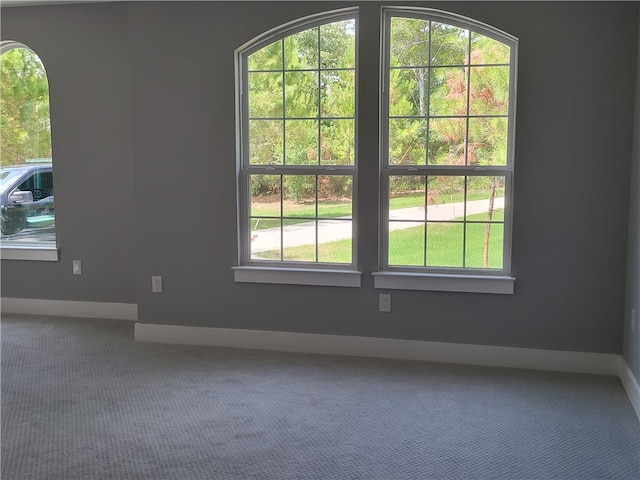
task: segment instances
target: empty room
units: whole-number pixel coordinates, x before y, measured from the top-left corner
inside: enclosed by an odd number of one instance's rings
[[[81,1],[2,0],[0,4],[1,396],[1,478],[10,480],[94,479],[187,480],[286,479],[441,480],[640,479],[640,2],[592,1]]]

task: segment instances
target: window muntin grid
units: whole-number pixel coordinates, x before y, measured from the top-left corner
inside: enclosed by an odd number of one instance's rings
[[[239,56],[246,93],[241,99],[242,133],[241,137],[240,206],[241,264],[291,264],[296,266],[328,264],[344,268],[355,265],[353,242],[356,154],[356,17],[351,10],[347,13],[325,15],[312,21],[286,26],[281,33],[270,32],[269,40],[244,49]],[[328,248],[336,242],[340,243],[337,249]],[[340,208],[330,208],[335,202]]]
[[[511,194],[516,40],[507,35],[472,21],[440,12],[418,13],[416,8],[385,11],[383,95],[382,99],[381,228],[381,265],[384,270],[475,273],[508,272],[510,265]],[[399,184],[411,189],[413,210],[399,208],[397,198],[403,191]],[[491,194],[480,199],[474,185],[481,185]],[[467,215],[480,207],[483,212]]]

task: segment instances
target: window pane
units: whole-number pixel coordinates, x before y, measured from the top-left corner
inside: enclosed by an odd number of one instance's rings
[[[467,245],[466,250],[466,268],[490,268],[499,269],[503,268],[503,246],[504,226],[500,223],[467,223],[466,240]]]
[[[323,71],[321,75],[321,108],[323,117],[353,117],[355,114],[355,72],[352,70],[341,70],[339,71]]]
[[[463,233],[464,225],[460,223],[427,223],[427,251],[426,256],[427,260],[426,265],[432,267],[463,267]]]
[[[282,136],[283,122],[279,120],[249,120],[249,154],[250,164],[255,165],[274,165],[283,163],[283,140]]]
[[[475,220],[504,221],[504,211],[505,177],[495,177],[475,176],[467,178],[467,197],[466,216],[467,220]],[[488,217],[491,210],[491,218]]]
[[[355,68],[355,21],[351,19],[320,26],[320,68],[324,69],[339,68]]]
[[[282,40],[277,41],[272,43],[255,52],[248,57],[248,67],[250,71],[265,70],[282,70]]]
[[[283,175],[283,216],[288,217],[306,217],[315,218],[316,214],[316,177],[313,175]]]
[[[473,165],[491,165],[504,166],[507,162],[507,139],[508,119],[504,117],[491,118],[487,117],[469,119],[469,133],[468,164]]]
[[[391,175],[389,178],[389,218],[395,220],[400,220],[413,221],[420,220],[424,221],[425,217],[425,176],[413,175]]]
[[[249,73],[249,118],[282,118],[283,114],[282,105],[282,73],[261,72],[257,73]]]
[[[283,260],[288,261],[316,262],[316,223],[312,220],[302,223],[297,220],[283,220]]]
[[[250,258],[262,260],[281,260],[281,236],[280,219],[268,219],[270,220],[250,218],[250,223],[249,227],[250,235]]]
[[[320,163],[324,165],[355,165],[355,120],[321,120],[321,156]]]
[[[433,22],[432,25],[431,51],[431,65],[437,66],[438,65],[462,65],[467,63],[466,60],[468,51],[469,31],[454,26]]]
[[[285,70],[294,70],[315,69],[319,69],[318,58],[318,27],[309,29],[287,37],[284,40]]]
[[[286,84],[285,93],[285,116],[291,118],[318,118],[318,103],[319,99],[318,92],[318,72],[303,71],[305,72],[285,72],[285,79]]]
[[[285,163],[288,165],[318,165],[318,120],[287,120],[285,123],[286,127],[285,134]]]
[[[388,261],[389,265],[406,266],[425,266],[425,236],[424,223],[418,222],[392,222],[389,223],[389,242]]]
[[[391,21],[390,48],[390,64],[392,67],[399,66],[421,66],[425,67],[429,65],[429,20],[394,17]]]
[[[470,80],[470,114],[475,115],[508,115],[509,77],[509,66],[492,66],[490,67],[471,67]]]
[[[429,114],[432,116],[465,116],[467,113],[467,68],[437,68],[431,69],[430,87],[429,94]]]
[[[351,218],[352,214],[352,177],[347,175],[324,175],[318,177],[318,217],[323,218],[341,218],[339,219]]]
[[[251,191],[251,195],[250,216],[263,216],[280,217],[281,213],[281,179],[280,175],[251,175],[250,181]]]
[[[318,262],[343,263],[352,263],[352,222],[348,220],[318,220]]]
[[[431,118],[429,122],[429,140],[428,151],[429,165],[464,165],[465,161],[465,153],[466,129],[467,123],[465,118]]]
[[[471,33],[471,64],[508,64],[510,61],[510,47],[489,37],[473,32]]]
[[[464,176],[429,176],[427,188],[427,220],[452,220],[464,217]]]
[[[424,165],[426,161],[426,139],[427,119],[389,119],[389,163],[392,165]]]
[[[428,68],[418,68],[412,69],[403,68],[390,70],[389,81],[389,116],[426,116],[427,112],[427,94]]]

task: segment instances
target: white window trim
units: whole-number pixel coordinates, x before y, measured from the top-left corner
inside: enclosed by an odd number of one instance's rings
[[[4,244],[1,246],[0,253],[2,260],[15,260],[38,261],[59,261],[59,249],[53,244],[49,243],[45,245],[28,245],[24,244],[20,245],[16,244],[12,245],[8,245]]]
[[[406,272],[373,272],[375,289],[392,289],[411,290],[457,292],[498,294],[514,294],[515,277],[500,275],[443,274],[438,273]]]
[[[234,272],[234,282],[245,283],[292,284],[297,285],[329,286],[346,287],[361,287],[361,272],[352,270],[344,270],[325,268],[315,268],[311,269],[299,268],[272,267],[256,266],[240,266],[232,268]]]
[[[513,195],[512,188],[514,165],[516,104],[517,94],[517,76],[518,38],[496,28],[473,19],[456,14],[439,10],[419,7],[382,7],[382,23],[384,27],[381,33],[383,45],[380,62],[380,161],[379,182],[380,186],[379,229],[379,259],[380,271],[371,273],[374,277],[374,288],[391,289],[506,294],[514,294],[515,277],[511,277],[511,255],[513,211],[512,207]],[[387,145],[387,129],[384,125],[389,117],[386,104],[389,51],[386,45],[390,19],[394,16],[404,16],[438,21],[474,31],[493,38],[510,46],[510,66],[511,70],[510,99],[508,115],[509,123],[507,165],[503,167],[482,167],[474,170],[490,171],[495,170],[501,174],[505,174],[505,191],[503,265],[503,269],[488,269],[476,272],[472,269],[450,269],[434,267],[425,267],[421,268],[390,266],[384,250],[388,245],[388,210],[385,200],[387,196],[382,189],[386,187],[385,174],[405,172],[416,169],[398,167],[386,164],[388,160]],[[466,175],[469,173],[461,170],[460,175]]]

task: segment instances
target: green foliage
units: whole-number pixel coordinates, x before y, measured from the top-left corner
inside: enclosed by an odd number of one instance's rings
[[[463,267],[463,234],[464,224],[449,222],[447,223],[431,223],[427,225],[427,235],[426,262],[424,257],[425,251],[425,238],[424,225],[407,229],[391,231],[389,241],[389,265],[399,265],[441,267]],[[466,249],[464,261],[464,268],[482,268],[484,238],[486,214],[471,215],[468,220],[475,221],[481,223],[466,223]],[[495,234],[491,236],[491,243],[488,268],[502,268],[502,258],[503,224],[494,222],[491,227]]]
[[[249,120],[249,148],[250,164],[255,165],[265,164],[268,165],[283,164],[283,146],[282,129],[284,124],[282,120],[264,120]]]
[[[275,197],[279,199],[280,195],[280,175],[251,175],[251,189],[252,197],[262,196]]]
[[[282,118],[283,114],[282,81],[282,74],[278,72],[249,72],[249,118]]]
[[[248,60],[248,65],[249,71],[255,71],[282,70],[282,41],[278,40],[249,55]]]
[[[253,52],[248,58],[249,104],[249,157],[251,165],[353,165],[355,148],[355,21],[345,20],[315,27],[295,33]],[[288,175],[283,177],[284,197],[297,202],[315,201],[315,177]],[[270,176],[271,186],[261,181],[252,185],[252,194],[266,195],[279,189],[280,176]],[[351,188],[343,178],[333,178],[328,191],[318,193],[336,196],[344,195]]]
[[[507,156],[507,124],[509,85],[509,46],[488,37],[453,26],[415,19],[393,17],[391,23],[390,46],[389,105],[389,160],[390,164],[438,165],[505,165]],[[489,117],[464,119],[468,115],[491,115]]]
[[[309,175],[285,175],[283,178],[284,198],[289,199],[295,202],[310,201],[315,201],[315,176]]]
[[[355,68],[355,24],[354,20],[345,20],[320,26],[320,65],[322,69],[348,68],[352,69]]]
[[[49,86],[44,66],[36,54],[26,48],[16,48],[0,55],[0,109],[1,165],[21,164],[28,158],[47,158],[52,156],[49,109]]]

